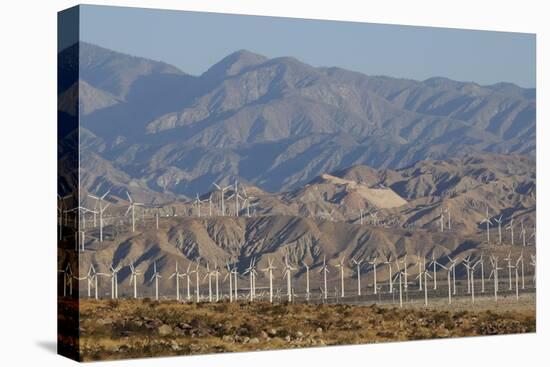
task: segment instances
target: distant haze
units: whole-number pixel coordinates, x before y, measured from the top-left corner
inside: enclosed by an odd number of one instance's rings
[[[536,78],[536,37],[531,34],[372,24],[364,23],[297,19],[131,8],[83,5],[81,9],[81,36],[82,40],[122,52],[167,62],[190,74],[199,75],[206,71],[208,67],[236,49],[247,49],[271,58],[290,55],[314,66],[335,66],[357,71],[370,75],[381,75],[422,80],[435,76],[444,76],[455,80],[470,81],[485,85],[501,82],[511,82],[523,87],[534,87]]]

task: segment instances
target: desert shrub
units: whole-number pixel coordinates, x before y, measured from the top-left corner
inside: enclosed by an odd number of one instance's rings
[[[114,309],[118,308],[119,304],[119,301],[115,299],[110,299],[107,304],[109,308]]]
[[[229,308],[229,303],[225,302],[217,304],[214,305],[214,311],[222,313],[225,313],[229,311],[230,307]]]
[[[445,311],[440,311],[442,312],[435,312],[432,318],[435,324],[445,324],[449,322],[452,322],[449,312]]]
[[[465,317],[468,313],[467,311],[463,310],[459,311],[456,311],[453,316],[453,317],[455,320],[461,318]]]

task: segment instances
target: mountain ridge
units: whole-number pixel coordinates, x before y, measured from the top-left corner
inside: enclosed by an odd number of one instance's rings
[[[537,92],[505,83],[483,86],[438,77],[420,81],[366,75],[338,68],[316,68],[289,57],[271,59],[243,50],[230,54],[200,76],[191,76],[167,64],[126,55],[85,44],[82,83],[105,93],[83,93],[85,112],[81,119],[83,127],[93,133],[105,148],[99,154],[116,168],[132,178],[143,182],[154,191],[189,196],[211,182],[237,177],[274,193],[299,187],[321,174],[361,164],[377,168],[401,168],[425,159],[446,159],[473,153],[519,154],[533,156],[535,151],[535,100],[529,97]],[[111,68],[117,82],[105,88],[104,76]],[[125,65],[129,65],[129,75],[124,74]],[[96,64],[102,64],[103,69],[97,71]],[[188,154],[198,158],[189,161]]]

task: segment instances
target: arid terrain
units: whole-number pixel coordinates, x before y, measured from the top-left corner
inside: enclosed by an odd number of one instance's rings
[[[496,310],[489,300],[480,300],[476,306],[450,310],[443,307],[425,309],[420,307],[406,307],[402,309],[392,306],[368,305],[362,306],[315,304],[290,304],[284,303],[272,305],[266,302],[212,303],[180,303],[173,301],[156,302],[149,299],[137,300],[80,300],[80,343],[81,358],[86,361],[157,356],[184,355],[224,352],[232,352],[333,345],[370,343],[424,339],[536,332],[534,297],[526,295],[518,302],[504,300]],[[61,307],[76,307],[76,302],[64,300]]]

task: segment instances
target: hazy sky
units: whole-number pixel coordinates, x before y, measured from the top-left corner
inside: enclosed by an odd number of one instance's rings
[[[116,7],[82,6],[81,11],[81,39],[107,48],[134,55],[167,62],[190,74],[198,75],[225,56],[239,49],[246,49],[269,57],[292,56],[313,66],[336,66],[373,75],[383,75],[423,80],[433,76],[442,76],[461,81],[472,81],[482,84],[490,84],[502,81],[512,82],[524,87],[535,87],[535,36],[531,34],[462,30],[329,21],[218,14]]]

